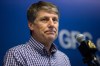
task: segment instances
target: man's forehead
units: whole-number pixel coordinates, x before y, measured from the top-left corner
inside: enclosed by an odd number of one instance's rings
[[[59,17],[57,16],[59,15],[54,12],[50,12],[43,10],[39,11],[38,10],[37,16],[52,16]]]

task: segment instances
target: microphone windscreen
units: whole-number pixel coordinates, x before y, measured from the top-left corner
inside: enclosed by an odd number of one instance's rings
[[[85,36],[83,34],[80,34],[76,35],[76,40],[80,43],[83,41],[85,41]]]

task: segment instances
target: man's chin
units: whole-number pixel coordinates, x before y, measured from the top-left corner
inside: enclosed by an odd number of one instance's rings
[[[48,36],[48,39],[52,41],[53,41],[57,38],[54,36]]]

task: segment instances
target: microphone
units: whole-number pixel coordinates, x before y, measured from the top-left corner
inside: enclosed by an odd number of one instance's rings
[[[79,45],[78,49],[84,58],[85,57],[90,57],[92,55],[90,54],[95,54],[95,53],[97,50],[96,46],[94,44],[91,40],[86,40],[85,36],[83,34],[79,34],[76,36],[76,40],[80,43],[80,47]]]
[[[77,36],[76,34],[76,39],[80,44],[78,47],[78,49],[83,57],[84,57],[83,60],[83,62],[88,64],[88,66],[99,66],[98,63],[96,56],[96,54],[95,54],[97,50],[96,46],[94,44],[91,40],[86,40],[85,36],[82,34],[78,34]]]

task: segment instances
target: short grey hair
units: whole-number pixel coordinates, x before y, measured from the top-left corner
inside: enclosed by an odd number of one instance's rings
[[[53,4],[49,2],[40,1],[36,3],[33,3],[29,8],[27,12],[27,18],[29,22],[34,22],[34,21],[36,18],[38,11],[43,10],[47,11],[48,12],[53,12],[57,14],[58,15],[59,15],[58,10],[58,8]]]

